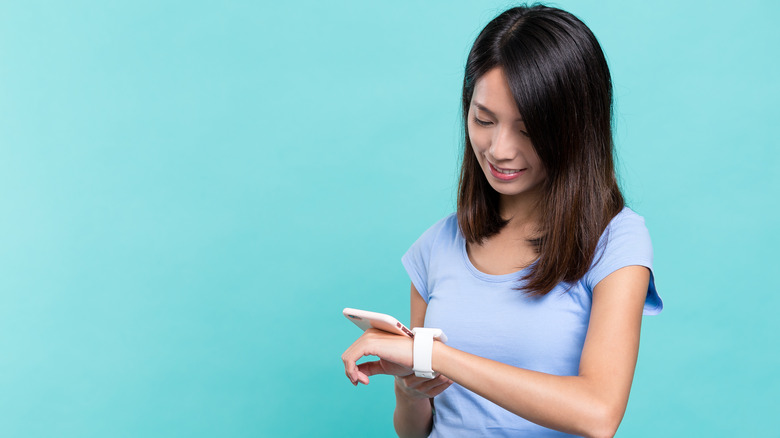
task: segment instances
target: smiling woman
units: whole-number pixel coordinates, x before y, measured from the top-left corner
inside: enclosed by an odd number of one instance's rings
[[[601,47],[592,32],[577,18],[563,11],[543,7],[539,8],[509,10],[489,23],[474,43],[467,62],[462,97],[464,122],[467,126],[458,200],[458,222],[469,242],[478,242],[495,234],[506,225],[506,211],[518,211],[506,204],[503,209],[496,208],[503,187],[495,185],[480,151],[492,148],[497,153],[506,153],[507,144],[526,144],[544,164],[541,179],[527,178],[545,186],[524,196],[505,201],[525,203],[519,210],[536,213],[545,230],[539,230],[534,244],[539,252],[539,260],[528,278],[527,291],[544,295],[561,281],[575,281],[586,273],[592,260],[579,254],[593,255],[600,236],[609,222],[625,205],[615,177],[611,123],[612,90],[610,73]],[[475,120],[481,113],[478,104],[485,108],[485,99],[492,99],[503,117],[500,121],[492,114],[496,126],[487,134]],[[513,139],[510,121],[516,123],[519,136]]]
[[[581,21],[565,11],[543,6],[511,8],[498,16],[478,35],[467,60],[462,96],[465,143],[459,184],[457,212],[437,222],[416,241],[401,260],[411,279],[411,325],[418,328],[414,339],[370,329],[342,355],[347,375],[354,384],[365,383],[372,374],[396,374],[395,426],[399,436],[614,436],[625,412],[637,358],[642,315],[659,313],[663,306],[655,288],[652,271],[652,245],[643,218],[626,207],[613,170],[611,119],[612,91],[606,60],[595,37]],[[379,361],[356,364],[365,355],[378,355]],[[447,344],[432,337],[446,333]]]
[[[546,171],[528,136],[523,120],[519,113],[502,68],[496,66],[478,80],[474,89],[472,103],[468,110],[469,140],[477,160],[492,188],[502,195],[511,196],[533,191],[546,179]]]

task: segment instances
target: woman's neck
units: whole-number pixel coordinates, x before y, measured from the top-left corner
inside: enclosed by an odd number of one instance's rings
[[[541,219],[539,207],[541,198],[541,192],[537,190],[513,196],[500,195],[500,210],[502,219],[509,221],[507,227],[518,230],[530,231],[539,229]]]

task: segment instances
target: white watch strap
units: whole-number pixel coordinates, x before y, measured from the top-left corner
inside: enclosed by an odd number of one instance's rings
[[[430,379],[436,376],[432,368],[432,351],[434,338],[446,343],[446,337],[441,329],[417,327],[412,330],[414,334],[413,357],[413,369],[416,376]]]

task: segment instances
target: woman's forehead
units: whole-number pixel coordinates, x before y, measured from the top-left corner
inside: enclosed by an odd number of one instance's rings
[[[496,117],[504,117],[519,118],[520,116],[515,100],[502,69],[497,67],[490,70],[479,78],[475,84],[471,102],[472,110],[475,109],[485,112]]]

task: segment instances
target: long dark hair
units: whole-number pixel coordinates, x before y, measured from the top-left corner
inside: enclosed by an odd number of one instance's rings
[[[494,67],[502,68],[531,141],[547,172],[539,207],[542,227],[540,238],[531,240],[540,255],[526,276],[522,290],[531,295],[544,296],[560,282],[573,283],[583,277],[593,261],[599,239],[610,221],[625,205],[616,180],[613,159],[612,118],[612,85],[607,63],[598,41],[586,25],[568,12],[540,5],[529,7],[515,7],[504,12],[490,22],[478,36],[468,56],[463,84],[462,103],[465,144],[458,191],[457,221],[468,242],[479,244],[502,229],[507,223],[499,214],[499,194],[491,188],[473,152],[468,132],[468,113],[476,81]]]

